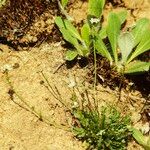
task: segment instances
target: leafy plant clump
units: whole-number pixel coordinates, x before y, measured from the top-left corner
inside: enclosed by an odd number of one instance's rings
[[[130,124],[130,120],[129,117],[122,117],[121,115],[116,109],[112,108],[105,108],[107,107],[103,108],[102,109],[100,114],[98,111],[92,110],[82,110],[77,108],[73,110],[73,115],[75,119],[76,123],[73,126],[73,131],[77,138],[88,143],[88,147],[89,149],[106,150],[106,149],[111,150],[125,150],[127,145],[128,139],[130,135],[130,131],[128,129],[128,125]]]
[[[72,48],[69,49],[66,54],[66,60],[70,61],[78,57],[88,57],[92,53],[96,53],[101,55],[109,60],[111,66],[118,72],[122,74],[129,74],[140,73],[144,72],[149,71],[150,67],[150,63],[138,60],[137,59],[138,56],[150,50],[150,20],[145,18],[139,20],[134,27],[130,28],[123,32],[121,30],[122,25],[125,21],[127,16],[127,12],[123,11],[118,13],[110,12],[108,19],[108,24],[106,27],[101,25],[101,18],[105,2],[105,0],[100,0],[96,1],[92,0],[89,0],[88,11],[87,19],[81,28],[80,33],[75,27],[70,20],[66,19],[62,19],[61,17],[56,17],[55,22],[62,34],[65,40],[71,44]],[[104,43],[105,39],[109,39],[107,43],[105,41]],[[66,6],[66,3],[64,1],[63,6]],[[93,59],[96,59],[95,55]]]
[[[55,22],[62,34],[64,39],[72,45],[72,48],[69,49],[66,54],[66,60],[68,60],[70,61],[78,57],[88,57],[90,53],[94,52],[95,51],[93,48],[95,35],[98,31],[100,28],[100,19],[105,2],[104,0],[95,1],[91,0],[89,0],[89,6],[87,18],[85,22],[81,28],[80,33],[78,30],[72,23],[72,20],[67,19],[63,19],[60,17],[56,17]],[[66,5],[67,4],[62,2],[62,6]]]
[[[130,28],[128,28],[128,31],[122,32],[121,29],[121,25],[122,21],[125,21],[125,15],[121,20],[117,14],[113,12],[109,14],[108,20],[108,24],[106,28],[106,34],[109,41],[110,50],[109,52],[108,47],[104,47],[102,51],[100,40],[95,41],[98,45],[98,50],[101,55],[107,58],[110,62],[110,64],[113,64],[118,72],[125,74],[129,74],[140,73],[147,71],[149,71],[150,67],[150,62],[146,62],[142,61],[136,59],[139,55],[150,50],[150,20],[145,18],[139,20],[134,27]]]

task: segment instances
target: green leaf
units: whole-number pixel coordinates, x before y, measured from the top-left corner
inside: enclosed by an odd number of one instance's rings
[[[66,54],[66,60],[71,61],[75,59],[77,57],[78,53],[77,51],[73,50],[68,50]]]
[[[78,48],[78,46],[79,44],[77,39],[72,36],[69,30],[68,31],[65,25],[65,22],[60,18],[62,17],[56,17],[55,21],[56,25],[60,28],[59,29],[63,35],[63,38],[70,43],[76,48]]]
[[[79,44],[76,38],[72,37],[68,31],[64,29],[61,30],[63,35],[64,39],[70,43],[77,49],[78,49]]]
[[[82,42],[82,39],[77,29],[73,26],[69,20],[64,20],[66,28],[70,33],[72,36],[76,38]]]
[[[89,48],[82,45],[79,45],[78,50],[79,48],[78,52],[80,50],[82,52],[79,52],[79,56],[80,55],[84,57],[87,57],[89,55],[90,51],[90,49]]]
[[[112,58],[110,54],[105,45],[100,36],[99,35],[95,41],[95,47],[97,51],[97,53],[102,55],[102,56],[107,58],[110,62],[111,65],[112,61]]]
[[[88,47],[90,44],[90,27],[88,23],[86,23],[86,25],[85,23],[81,29],[81,34],[82,38],[85,42]]]
[[[127,16],[127,12],[128,11],[124,10],[118,13],[117,14],[120,20],[120,21],[122,25],[125,21]]]
[[[83,128],[75,127],[74,126],[73,130],[75,134],[78,138],[82,138],[86,136],[86,133],[84,129]]]
[[[102,27],[100,31],[99,30],[99,35],[101,38],[102,39],[106,38],[107,37],[106,28],[107,27]]]
[[[132,135],[140,145],[142,145],[146,144],[145,140],[146,140],[142,133],[137,129],[136,128],[131,128],[132,134]]]
[[[88,7],[88,15],[90,15],[98,18],[101,17],[104,5],[105,5],[105,0],[89,0]]]
[[[147,30],[148,30],[150,26],[150,22],[149,19],[143,18],[138,21],[137,22],[135,27],[132,31],[132,33],[135,39],[135,46],[138,44],[143,37],[143,36]]]
[[[125,65],[125,72],[123,73],[128,74],[133,74],[142,73],[148,71],[149,71],[150,67],[150,62],[146,62],[137,61],[129,63],[126,67]]]
[[[56,25],[61,29],[61,28],[65,28],[66,29],[64,22],[61,17],[56,17],[55,20]]]
[[[56,17],[55,20],[56,25],[60,28],[58,29],[63,33],[61,34],[66,34],[63,32],[64,30],[62,32],[62,29],[66,29],[65,32],[67,32],[71,35],[69,36],[73,36],[73,37],[78,39],[78,40],[82,41],[82,40],[77,30],[71,23],[69,20],[62,20],[62,18],[60,17]]]
[[[133,53],[128,60],[127,63],[131,62],[132,60],[141,54],[149,50],[150,50],[150,30],[147,30],[143,36],[141,41]]]
[[[120,49],[122,56],[122,62],[125,63],[130,53],[131,53],[134,46],[134,38],[132,34],[128,32],[124,32],[126,33],[123,33],[119,36],[118,41],[118,45]]]
[[[100,126],[101,130],[104,130],[106,126],[106,107],[105,109],[103,108],[101,115],[101,119]]]
[[[63,35],[63,38],[74,46],[78,52],[78,54],[83,56],[83,51],[82,53],[83,46],[80,45],[77,39],[78,36],[78,39],[80,35],[78,34],[77,30],[73,27],[71,28],[72,25],[71,25],[69,21],[65,20],[62,20],[61,17],[56,17],[55,21],[56,25],[60,28],[59,29]],[[70,29],[67,28],[71,27],[70,28]]]
[[[121,24],[120,20],[117,14],[116,14],[112,12],[112,13],[109,14],[108,21],[108,25],[106,30],[108,37],[109,40],[111,45],[113,55],[116,65],[118,61],[117,45],[118,36],[120,32]]]
[[[145,150],[150,150],[150,145],[147,144],[146,139],[140,131],[135,128],[131,128],[132,134],[132,135],[141,146],[143,146]]]
[[[61,4],[64,9],[68,3],[69,0],[61,0]]]

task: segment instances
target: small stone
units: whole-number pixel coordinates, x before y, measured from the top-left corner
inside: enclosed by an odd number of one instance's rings
[[[37,42],[38,38],[37,40],[37,37],[33,37],[32,41],[35,42]]]
[[[2,68],[1,66],[1,70],[2,72],[9,71],[13,70],[13,66],[9,64],[5,64]]]
[[[145,134],[149,132],[150,130],[150,126],[148,122],[146,122],[146,123],[142,125],[141,130],[143,134]]]

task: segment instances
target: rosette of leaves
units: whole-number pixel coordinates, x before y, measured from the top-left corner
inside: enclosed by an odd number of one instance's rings
[[[78,55],[84,57],[88,56],[88,55],[90,52],[89,45],[90,47],[90,28],[88,24],[84,24],[82,28],[81,29],[81,35],[78,31],[69,20],[65,19],[64,20],[60,17],[57,17],[55,20],[55,22],[59,28],[59,29],[63,35],[63,38],[68,42],[71,44],[72,44],[72,48],[69,49],[66,54],[66,60],[68,60],[70,61],[76,58]]]
[[[72,45],[72,48],[69,49],[66,54],[66,60],[68,60],[70,61],[78,57],[78,56],[83,57],[87,57],[91,52],[93,50],[92,46],[93,36],[92,38],[94,22],[92,24],[89,20],[93,19],[91,18],[95,19],[99,20],[99,19],[101,16],[105,2],[105,0],[96,0],[98,1],[93,0],[89,0],[89,2],[87,20],[81,28],[80,33],[77,29],[72,23],[71,21],[67,19],[63,19],[60,17],[56,17],[55,22],[62,34],[64,39]],[[65,1],[61,3],[64,4],[64,8],[66,5],[67,1]]]
[[[136,59],[138,56],[150,50],[150,20],[145,18],[139,20],[134,27],[129,30],[131,31],[121,32],[121,24],[125,21],[126,15],[119,15],[113,12],[112,11],[109,15],[108,20],[108,24],[103,33],[102,31],[100,32],[104,34],[102,34],[97,36],[97,40],[95,42],[96,48],[99,54],[100,54],[105,57],[109,60],[111,65],[113,64],[116,68],[117,71],[124,74],[132,74],[145,72],[150,70],[150,62],[144,62]],[[109,41],[109,48],[105,45],[102,39],[104,38],[107,37]],[[102,35],[106,35],[104,36],[102,38]]]
[[[88,147],[89,149],[106,150],[106,149],[111,150],[125,150],[127,145],[129,134],[130,136],[130,131],[129,131],[127,126],[130,124],[130,120],[129,117],[122,117],[121,115],[116,109],[112,108],[103,108],[100,114],[98,111],[92,110],[85,110],[75,109],[73,113],[74,116],[78,123],[75,126],[74,124],[73,130],[77,138],[88,143],[89,146]]]

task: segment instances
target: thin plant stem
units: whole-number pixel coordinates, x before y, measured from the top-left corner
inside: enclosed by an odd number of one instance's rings
[[[121,99],[121,95],[123,82],[125,78],[124,76],[124,72],[125,68],[124,66],[123,69],[121,73],[121,80],[119,85],[119,89],[118,92],[119,90],[119,94],[118,101],[122,100]]]
[[[94,93],[95,91],[94,96],[94,101],[96,109],[98,109],[98,102],[96,96],[96,91],[97,77],[97,59],[96,54],[95,43],[94,45]]]
[[[93,45],[94,61],[94,104],[97,111],[98,105],[98,104],[96,96],[96,91],[97,77],[97,59],[96,55],[95,42],[95,29],[93,25],[92,29],[92,33]]]
[[[43,72],[41,71],[42,76],[46,82],[49,88],[47,88],[51,95],[52,94],[54,97],[55,98],[64,106],[65,106],[65,109],[66,107],[69,111],[70,109],[67,105],[67,103],[66,105],[64,101],[63,103],[63,100],[59,91],[55,85],[54,89],[55,87],[55,91],[49,82],[47,78]]]
[[[96,56],[95,43],[94,46],[94,91],[96,91],[97,77],[97,65],[96,58],[97,60]]]
[[[17,93],[13,86],[11,81],[10,80],[9,75],[8,77],[8,73],[6,70],[6,78],[7,82],[9,85],[11,89],[14,93],[19,99],[27,108],[25,108],[27,110],[33,114],[41,121],[42,121],[47,124],[51,126],[53,126],[57,128],[62,129],[66,131],[70,131],[68,128],[62,125],[56,124],[56,123],[51,121],[43,116],[41,113],[41,112],[36,111],[33,106],[31,106]],[[25,107],[21,106],[20,104],[18,105],[22,107],[20,108],[24,108]]]

